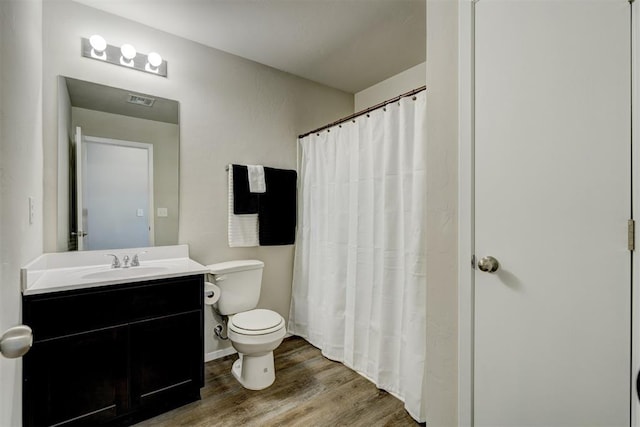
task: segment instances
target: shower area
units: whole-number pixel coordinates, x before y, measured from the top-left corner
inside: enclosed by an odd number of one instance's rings
[[[301,336],[320,349],[325,357],[343,363],[402,400],[408,413],[417,421],[426,422],[425,393],[426,386],[427,266],[426,217],[427,213],[427,98],[424,86],[298,138],[298,217],[292,295],[288,329],[290,333]]]

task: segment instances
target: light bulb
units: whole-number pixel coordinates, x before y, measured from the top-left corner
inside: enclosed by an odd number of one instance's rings
[[[159,68],[158,68],[162,63],[163,62],[162,58],[159,54],[155,52],[152,52],[148,54],[147,58],[147,62],[145,65],[145,71],[153,73],[157,73],[159,72]]]
[[[155,67],[159,67],[162,63],[162,58],[159,54],[155,52],[152,52],[148,54],[148,62],[151,66]]]
[[[96,35],[92,35],[89,39],[90,44],[93,50],[97,53],[101,53],[106,49],[107,45],[105,40],[102,36],[95,34]]]
[[[96,59],[105,60],[107,59],[106,52],[107,45],[105,39],[101,36],[96,34],[89,37],[89,43],[91,47],[90,56]]]
[[[126,60],[131,61],[136,55],[136,49],[131,45],[129,44],[125,44],[121,46],[121,51],[122,55]]]

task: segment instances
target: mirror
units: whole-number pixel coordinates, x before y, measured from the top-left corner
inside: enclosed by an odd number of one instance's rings
[[[178,244],[179,184],[179,105],[176,101],[134,91],[116,88],[66,77],[60,75],[58,84],[58,250],[89,250],[171,245]]]

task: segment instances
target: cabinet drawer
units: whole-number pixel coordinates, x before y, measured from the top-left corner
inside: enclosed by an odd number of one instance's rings
[[[88,331],[125,324],[135,321],[182,312],[201,309],[203,302],[203,275],[185,277],[103,287],[43,295],[24,296],[23,321],[33,329],[35,342]]]

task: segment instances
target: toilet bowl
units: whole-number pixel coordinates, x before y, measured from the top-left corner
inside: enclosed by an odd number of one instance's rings
[[[210,272],[213,276],[214,283],[221,289],[220,298],[214,307],[220,315],[227,316],[227,336],[234,348],[238,351],[239,359],[234,362],[232,369],[233,376],[247,389],[260,390],[269,387],[275,380],[275,371],[273,357],[273,351],[282,341],[286,333],[286,324],[281,315],[271,310],[256,308],[260,296],[263,262],[256,260],[238,260],[209,265]]]
[[[286,333],[285,323],[283,318],[277,313],[270,310],[256,309],[230,316],[228,324],[228,336],[234,348],[238,351],[240,358],[233,363],[232,374],[246,389],[259,390],[269,387],[275,380],[275,370],[273,358],[273,350],[279,346]]]

